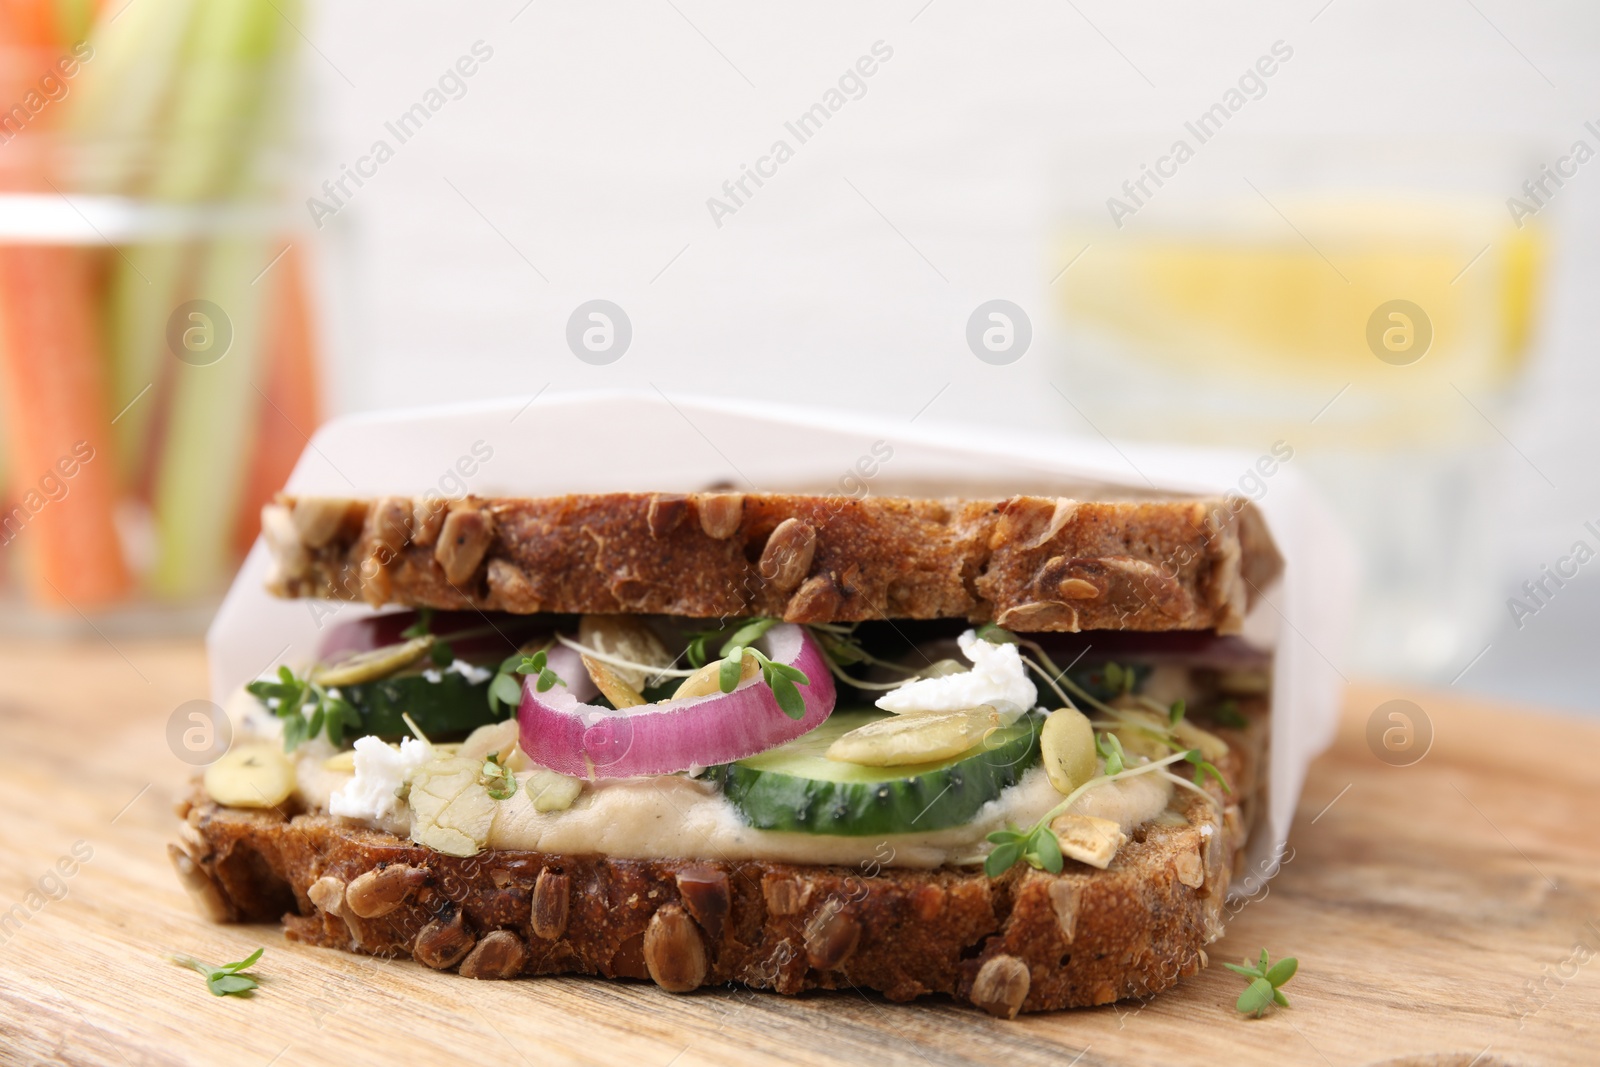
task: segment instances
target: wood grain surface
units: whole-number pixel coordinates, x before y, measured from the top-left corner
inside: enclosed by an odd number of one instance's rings
[[[938,1001],[901,1006],[852,992],[785,997],[727,989],[674,997],[646,984],[558,978],[481,984],[419,967],[288,945],[274,926],[212,926],[197,918],[174,878],[163,849],[175,834],[170,802],[192,771],[168,750],[167,722],[178,705],[207,695],[199,644],[118,641],[112,644],[7,644],[0,661],[0,1064],[225,1064],[229,1067],[330,1063],[613,1064],[637,1067],[835,1063],[1167,1064],[1590,1064],[1600,1062],[1600,828],[1600,723],[1469,703],[1449,694],[1354,687],[1337,744],[1312,769],[1281,876],[1238,907],[1207,971],[1150,1000],[1004,1022]],[[1232,1006],[1243,981],[1215,964],[1258,953],[1299,956],[1300,973],[1287,988],[1294,1007],[1257,1021],[1236,1016]],[[1412,766],[1389,766],[1367,747],[1366,721],[1382,702],[1410,698],[1433,724],[1432,749]],[[252,999],[210,997],[200,976],[164,961],[179,951],[221,963],[263,946],[262,987]]]

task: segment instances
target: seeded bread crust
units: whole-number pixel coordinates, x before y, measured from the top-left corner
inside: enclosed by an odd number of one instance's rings
[[[740,493],[664,494],[618,493],[525,499],[382,498],[368,501],[282,497],[263,511],[263,525],[276,565],[267,587],[278,596],[331,598],[444,609],[475,608],[513,612],[666,614],[694,618],[765,615],[802,623],[863,621],[878,618],[964,618],[1025,631],[1238,629],[1254,597],[1281,571],[1281,559],[1255,507],[1239,497],[1100,502],[1020,495],[1003,500],[874,498]]]
[[[476,979],[569,973],[652,980],[674,993],[728,983],[792,994],[815,988],[876,990],[895,1001],[942,993],[1000,1015],[1101,1004],[1156,993],[1206,965],[1205,946],[1222,934],[1225,893],[1254,816],[1266,718],[1257,706],[1248,731],[1219,730],[1232,749],[1220,766],[1235,788],[1229,796],[1210,786],[1212,801],[1183,790],[1168,816],[1140,827],[1103,872],[1069,859],[1058,876],[1020,866],[992,881],[976,868],[857,868],[706,859],[630,860],[494,849],[461,859],[322,815],[219,807],[199,792],[184,805],[184,844],[168,846],[177,871],[201,912],[215,921],[283,921],[291,941],[390,958],[406,958]]]

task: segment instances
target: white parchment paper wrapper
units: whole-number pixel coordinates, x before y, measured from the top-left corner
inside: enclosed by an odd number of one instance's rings
[[[1277,868],[1309,762],[1332,740],[1342,692],[1341,660],[1355,578],[1351,553],[1335,521],[1289,459],[1263,477],[1252,453],[1113,445],[1110,441],[1008,433],[825,410],[792,408],[651,392],[573,393],[337,418],[316,432],[285,489],[302,495],[534,495],[612,491],[698,491],[723,482],[747,491],[803,490],[879,495],[1005,495],[1021,492],[1089,498],[1159,491],[1244,494],[1256,499],[1286,560],[1285,577],[1268,589],[1247,622],[1247,637],[1276,646],[1269,804],[1249,847],[1246,885],[1253,890]],[[371,612],[360,604],[277,600],[263,590],[269,560],[258,538],[207,634],[213,697],[221,705],[240,685],[282,664],[301,666],[312,658],[327,626]]]

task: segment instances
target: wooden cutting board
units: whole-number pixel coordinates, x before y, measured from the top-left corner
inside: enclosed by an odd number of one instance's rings
[[[1600,723],[1469,703],[1450,694],[1353,688],[1337,745],[1312,768],[1282,874],[1234,915],[1208,970],[1153,1000],[1002,1022],[946,1003],[895,1005],[873,996],[840,992],[789,998],[729,989],[674,997],[646,984],[556,978],[480,984],[420,968],[287,944],[274,926],[211,926],[194,916],[163,851],[175,833],[170,801],[191,772],[166,747],[167,720],[178,704],[207,695],[198,644],[121,640],[77,645],[8,644],[0,661],[0,1064],[224,1064],[231,1065],[465,1063],[500,1066],[578,1062],[654,1067],[716,1063],[1161,1064],[1597,1064],[1600,1053]],[[1261,950],[1300,957],[1300,973],[1287,988],[1294,1008],[1252,1021],[1232,1010],[1243,981],[1215,964]],[[1388,766],[1370,751],[1364,731],[1373,708],[1397,696],[1417,702],[1436,733],[1430,752],[1413,766]],[[199,976],[163,961],[177,951],[220,963],[265,945],[260,992],[251,999],[211,998]]]

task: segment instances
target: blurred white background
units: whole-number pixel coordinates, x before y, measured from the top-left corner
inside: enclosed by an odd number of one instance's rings
[[[1159,410],[1138,426],[1145,372],[1129,369],[1106,402],[1108,355],[1085,347],[1063,295],[1079,275],[1092,280],[1127,243],[1178,225],[1197,201],[1222,197],[1254,225],[1319,250],[1331,231],[1294,226],[1295,206],[1330,173],[1347,186],[1419,196],[1471,193],[1494,217],[1467,225],[1462,285],[1483,277],[1514,230],[1502,202],[1581,137],[1598,148],[1600,10],[1589,4],[1455,0],[1399,5],[1353,0],[1239,4],[962,4],[947,0],[756,9],[691,0],[592,5],[519,0],[467,6],[325,0],[306,22],[304,109],[313,139],[300,179],[336,412],[608,385],[819,403],[933,423],[962,421],[1083,436],[1167,437]],[[1505,602],[1582,539],[1600,548],[1600,484],[1591,429],[1600,386],[1596,359],[1600,162],[1588,163],[1538,213],[1543,252],[1528,359],[1491,402],[1476,385],[1438,399],[1476,429],[1458,487],[1434,487],[1472,499],[1450,522],[1472,525],[1472,548],[1447,556],[1461,592],[1435,607],[1455,628],[1412,661],[1383,629],[1396,621],[1373,610],[1358,672],[1414,677],[1566,708],[1600,709],[1591,647],[1600,605],[1600,562],[1586,566],[1518,629]],[[1105,204],[1279,42],[1293,52],[1253,98],[1119,231]],[[966,345],[967,316],[993,297],[1016,302],[1030,317],[1034,340],[1023,358],[1002,367],[981,362]],[[597,367],[576,359],[564,340],[573,309],[596,297],[616,302],[632,321],[632,344],[617,362]],[[1227,420],[1215,439],[1261,453],[1303,424],[1307,447],[1325,447],[1317,403],[1284,391],[1260,424]],[[1370,492],[1334,496],[1359,527],[1361,498],[1381,501],[1379,524],[1438,523],[1406,512],[1406,446],[1362,467]],[[879,61],[864,87],[803,144],[786,128],[877,46]],[[706,204],[783,138],[794,151],[720,226]],[[308,202],[382,140],[395,151],[328,216]],[[446,101],[402,144],[389,128],[478,45],[474,74],[444,83]],[[1333,410],[1360,408],[1359,384]],[[1368,559],[1375,575],[1392,572],[1397,560]]]

